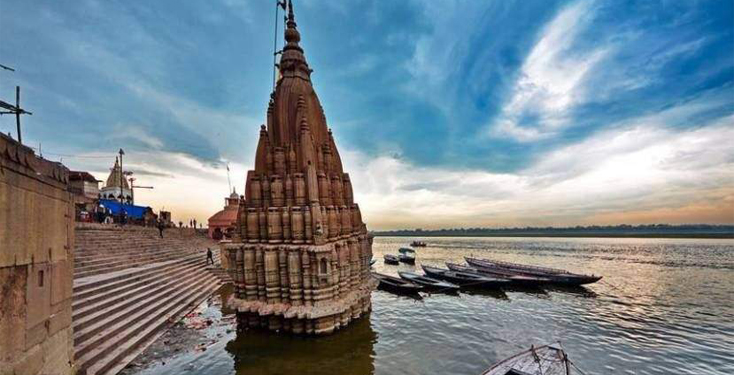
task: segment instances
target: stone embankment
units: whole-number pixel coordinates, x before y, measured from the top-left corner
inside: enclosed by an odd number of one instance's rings
[[[204,300],[227,280],[228,276],[221,271],[217,244],[191,229],[166,229],[161,238],[157,229],[137,227],[122,227],[111,225],[77,224],[76,235],[72,314],[76,366],[80,374],[115,374],[141,352],[170,326]],[[214,252],[215,266],[206,265],[206,247]]]

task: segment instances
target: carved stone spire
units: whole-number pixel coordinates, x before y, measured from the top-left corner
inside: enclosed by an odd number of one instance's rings
[[[280,64],[280,72],[282,77],[291,76],[295,76],[306,80],[310,80],[310,75],[312,71],[309,67],[306,61],[303,50],[299,44],[301,37],[299,32],[296,27],[297,26],[294,15],[292,1],[288,2],[288,16],[286,21],[285,38],[286,43],[283,49]]]
[[[239,236],[224,246],[226,257],[235,265],[236,295],[229,304],[238,311],[238,323],[298,333],[323,334],[332,332],[370,309],[370,292],[376,285],[369,272],[369,261],[372,255],[370,239],[357,205],[353,204],[353,194],[350,179],[343,171],[337,147],[327,125],[323,109],[310,79],[311,72],[299,43],[301,36],[297,29],[292,4],[289,0],[285,34],[285,42],[280,65],[281,76],[268,104],[266,125],[261,126],[254,169],[248,172],[245,185],[245,198],[238,219]],[[353,281],[347,284],[338,281],[341,276]]]

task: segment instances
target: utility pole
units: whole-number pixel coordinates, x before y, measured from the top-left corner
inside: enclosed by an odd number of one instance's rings
[[[120,167],[120,175],[119,179],[120,187],[120,202],[124,204],[124,198],[123,191],[124,183],[125,179],[123,171],[123,155],[125,154],[122,148],[119,149]]]
[[[21,108],[20,105],[20,87],[16,85],[16,102],[15,106],[0,100],[0,108],[7,111],[0,111],[0,115],[7,114],[15,114],[16,118],[17,134],[18,142],[22,144],[21,124],[20,115],[25,114],[32,115],[32,113]]]
[[[134,189],[154,189],[154,187],[150,186],[134,186],[134,181],[136,181],[136,178],[132,177],[129,178],[130,184],[131,193],[132,201],[133,205],[134,203]],[[132,174],[131,171],[130,174]]]

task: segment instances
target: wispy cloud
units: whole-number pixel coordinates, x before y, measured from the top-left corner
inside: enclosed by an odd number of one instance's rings
[[[588,93],[585,86],[586,77],[610,52],[610,46],[603,44],[590,50],[574,51],[574,45],[579,35],[592,22],[594,13],[593,3],[589,1],[579,1],[564,9],[546,26],[523,64],[510,97],[499,116],[491,127],[492,135],[510,137],[520,141],[527,142],[550,136],[569,123],[569,109],[575,105],[584,101]]]
[[[686,103],[678,107],[615,125],[581,142],[560,148],[544,156],[543,160],[525,170],[504,174],[419,167],[398,159],[386,157],[363,161],[358,154],[348,154],[347,164],[354,173],[352,178],[367,218],[385,227],[422,227],[431,228],[470,225],[566,225],[604,223],[645,223],[666,222],[691,223],[694,212],[699,220],[729,223],[734,221],[734,150],[721,140],[734,138],[734,115],[705,122],[698,122],[694,119],[707,108],[699,103]],[[697,127],[684,130],[664,125],[673,113],[695,123]]]

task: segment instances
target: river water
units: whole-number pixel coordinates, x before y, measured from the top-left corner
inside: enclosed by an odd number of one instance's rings
[[[302,374],[389,375],[439,374],[479,374],[493,363],[531,346],[560,341],[572,361],[587,374],[734,374],[734,240],[542,238],[428,238],[428,247],[417,249],[417,266],[382,264],[382,254],[395,252],[413,239],[377,237],[373,246],[376,271],[396,275],[398,270],[420,270],[420,264],[441,265],[447,261],[462,263],[465,255],[562,268],[573,271],[603,275],[603,281],[580,289],[517,290],[491,293],[462,293],[458,296],[426,295],[420,300],[396,296],[380,291],[373,292],[373,312],[332,336],[320,338],[295,337],[254,331],[239,332],[220,330],[209,350],[188,352],[143,370],[140,374],[234,374],[241,375]],[[207,313],[220,317],[224,314],[215,305]]]

